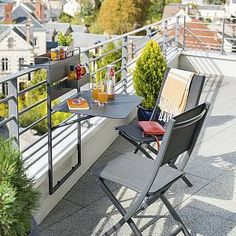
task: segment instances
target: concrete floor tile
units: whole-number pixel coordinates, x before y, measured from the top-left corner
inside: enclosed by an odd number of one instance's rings
[[[99,186],[96,181],[96,177],[90,174],[92,173],[88,172],[73,186],[73,187],[64,197],[64,199],[68,200],[74,203],[79,204],[83,206],[86,206],[90,204],[100,198],[106,195],[104,193]],[[111,182],[108,185],[113,191],[121,186],[119,185]]]
[[[69,216],[79,210],[82,209],[82,206],[70,202],[66,200],[62,199],[56,206],[43,221],[40,225],[40,229],[42,230],[49,227],[57,222],[58,222]]]
[[[219,182],[213,182],[209,184],[203,188],[198,192],[185,201],[184,204],[206,211],[232,221],[235,221],[235,225],[236,223],[236,176],[233,174],[228,174],[215,179]]]

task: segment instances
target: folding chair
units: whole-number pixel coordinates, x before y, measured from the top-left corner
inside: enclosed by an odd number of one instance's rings
[[[125,154],[108,162],[106,165],[94,171],[92,174],[98,177],[97,181],[100,186],[120,213],[122,216],[121,220],[103,235],[111,235],[123,225],[127,223],[130,227],[135,235],[141,236],[142,234],[134,222],[132,218],[152,204],[158,199],[161,199],[178,225],[177,229],[172,234],[176,234],[182,231],[186,235],[190,235],[189,231],[171,204],[166,197],[165,193],[171,186],[174,183],[184,175],[183,170],[187,163],[193,150],[209,108],[208,104],[205,103],[184,113],[172,119],[167,123],[166,130],[166,134],[164,135],[162,144],[155,160],[151,160],[146,158],[141,155],[136,155],[132,153]],[[128,210],[124,209],[123,207],[113,194],[105,182],[106,181],[110,181],[118,183],[139,193],[138,197]],[[185,155],[178,169],[173,168],[167,164],[175,157],[182,154],[186,154]]]
[[[116,130],[118,130],[120,135],[136,147],[136,148],[133,153],[137,153],[139,151],[143,152],[147,157],[152,159],[151,155],[150,155],[146,149],[142,147],[145,143],[147,148],[148,149],[155,154],[157,154],[158,150],[157,150],[150,145],[151,143],[156,142],[156,139],[152,136],[143,135],[143,132],[136,122],[130,124],[122,126],[116,127]],[[189,92],[187,102],[185,109],[185,111],[197,106],[201,95],[205,79],[205,76],[195,75],[194,76],[191,83]],[[164,126],[163,122],[158,121],[159,108],[159,104],[161,96],[161,92],[164,86],[166,79],[167,79],[170,68],[168,68],[165,74],[157,101],[151,116],[150,120],[154,120],[159,122],[160,123]],[[183,177],[184,182],[190,187],[192,187],[192,185],[190,181],[185,177]],[[161,140],[163,136],[158,136],[159,140]],[[174,161],[173,159],[172,164],[174,167]]]

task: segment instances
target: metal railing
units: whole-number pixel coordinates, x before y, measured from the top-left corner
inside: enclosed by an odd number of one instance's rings
[[[108,64],[116,65],[116,78],[118,78],[116,89],[117,93],[133,93],[132,80],[135,64],[139,57],[143,48],[150,39],[157,41],[161,47],[164,55],[168,58],[168,56],[181,50],[186,50],[194,48],[201,50],[210,50],[219,51],[222,53],[229,53],[228,47],[231,47],[231,53],[236,46],[228,46],[227,40],[231,40],[235,42],[236,38],[225,36],[228,29],[228,22],[224,19],[220,25],[221,31],[211,29],[209,25],[205,22],[198,22],[199,28],[190,29],[190,23],[186,21],[186,17],[178,16],[146,26],[128,33],[118,36],[85,49],[80,52],[80,60],[88,69],[88,77],[94,79],[101,73],[105,73]],[[0,84],[7,84],[8,92],[0,101],[0,105],[6,109],[6,116],[0,120],[0,131],[9,137],[13,138],[15,142],[19,146],[26,164],[26,168],[30,168],[38,163],[48,153],[47,144],[48,146],[47,133],[40,135],[34,135],[34,128],[43,123],[48,123],[46,109],[37,119],[26,125],[22,125],[21,119],[34,109],[36,111],[39,106],[47,106],[47,94],[33,103],[20,109],[19,104],[21,99],[27,99],[28,94],[35,90],[46,86],[46,80],[41,80],[34,84],[27,85],[27,81],[31,81],[37,71],[44,69],[44,65],[39,65],[34,68],[26,68],[20,71],[2,78],[0,78]],[[68,138],[67,133],[71,134],[76,131],[77,126],[72,124],[66,127],[62,127],[58,130],[52,131],[53,144],[53,148],[57,148],[60,143]],[[215,41],[211,41],[209,45],[205,41],[205,36],[197,34],[198,31],[202,31],[203,24],[204,26],[204,32],[214,32],[211,36]],[[73,120],[77,117],[73,115],[69,117],[67,116],[61,122]],[[106,60],[111,54],[119,55],[112,61]],[[19,85],[19,81],[26,81],[26,87],[22,89]],[[93,121],[84,123],[84,129],[87,129]],[[112,43],[112,49],[108,51],[106,50]],[[195,40],[200,43],[196,44]],[[229,23],[234,26],[236,24]]]

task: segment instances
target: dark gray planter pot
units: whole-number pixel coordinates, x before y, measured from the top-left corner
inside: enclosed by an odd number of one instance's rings
[[[29,236],[40,236],[39,229],[37,223],[34,218],[32,218],[31,229],[31,230],[29,234]]]
[[[137,112],[137,116],[139,121],[148,121],[150,118],[153,111],[154,110],[148,109],[145,108],[140,105],[139,104]]]

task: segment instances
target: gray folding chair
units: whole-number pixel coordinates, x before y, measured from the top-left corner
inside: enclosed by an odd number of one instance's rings
[[[173,207],[165,196],[165,193],[171,186],[175,182],[185,174],[183,170],[187,163],[193,150],[209,108],[208,104],[205,103],[184,113],[170,120],[166,127],[166,134],[164,135],[162,144],[155,160],[155,161],[146,158],[140,155],[136,155],[132,153],[125,154],[108,162],[106,165],[94,171],[92,174],[98,177],[97,181],[103,190],[117,209],[121,213],[122,217],[120,221],[103,235],[111,235],[123,225],[126,223],[130,226],[135,235],[141,236],[142,234],[134,222],[132,218],[152,204],[158,199],[161,199],[164,204],[167,208],[172,216],[178,224],[177,228],[172,234],[176,234],[182,231],[186,235],[191,235],[179,216]],[[135,201],[128,210],[124,209],[123,207],[110,190],[105,182],[106,180],[118,183],[139,193],[139,195]],[[185,155],[178,169],[173,168],[167,164],[175,157],[182,154],[186,154]]]
[[[148,149],[155,154],[157,154],[158,150],[157,150],[150,145],[151,143],[156,142],[156,141],[155,137],[147,135],[144,135],[142,130],[136,122],[130,124],[122,126],[116,127],[116,130],[118,130],[120,135],[135,146],[136,148],[133,153],[137,153],[139,151],[143,152],[147,157],[152,159],[152,157],[151,156],[143,146],[145,144],[147,148]],[[195,75],[194,74],[194,78],[193,78],[191,83],[186,105],[185,110],[186,111],[198,105],[202,91],[205,79],[205,76]],[[170,68],[168,68],[165,74],[156,104],[152,113],[150,120],[154,120],[165,126],[165,124],[164,123],[159,121],[158,119],[159,115],[159,104],[161,96],[161,92],[164,86],[166,79],[167,79]],[[185,177],[183,177],[184,182],[190,187],[192,186],[191,182]],[[161,140],[163,136],[158,136],[159,140]],[[173,160],[172,165],[174,165],[174,161]]]

